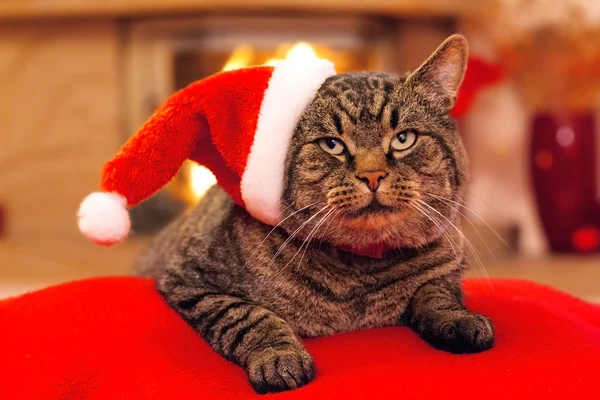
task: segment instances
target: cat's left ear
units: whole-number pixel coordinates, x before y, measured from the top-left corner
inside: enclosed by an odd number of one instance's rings
[[[469,51],[467,41],[463,35],[455,34],[446,39],[430,57],[414,72],[410,75],[408,79],[415,87],[425,91],[429,95],[449,101],[451,107],[455,102],[457,92],[462,82],[465,73]]]

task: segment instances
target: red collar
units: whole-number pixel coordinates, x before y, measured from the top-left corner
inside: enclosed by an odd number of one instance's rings
[[[379,243],[365,246],[336,246],[339,250],[351,253],[358,255],[372,258],[377,259],[381,259],[384,252],[394,249],[396,247],[391,247],[384,243]]]

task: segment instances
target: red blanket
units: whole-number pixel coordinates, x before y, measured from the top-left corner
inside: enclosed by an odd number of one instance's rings
[[[122,277],[93,279],[69,283],[0,302],[0,397],[4,399],[170,399],[247,399],[264,397],[253,393],[243,370],[220,357],[165,304],[150,280]],[[432,349],[408,329],[403,327],[370,330],[304,341],[316,361],[317,375],[315,381],[296,391],[266,396],[284,399],[383,399],[387,398],[452,399],[600,399],[600,308],[540,285],[519,281],[472,281],[465,282],[468,304],[473,310],[486,314],[494,320],[497,332],[496,345],[492,350],[477,355],[453,355]]]

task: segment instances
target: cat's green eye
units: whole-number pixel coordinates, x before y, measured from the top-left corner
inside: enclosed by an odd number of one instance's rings
[[[319,146],[325,151],[330,154],[335,155],[341,155],[346,149],[344,144],[340,141],[336,139],[330,138],[324,138],[319,140]]]
[[[406,130],[399,133],[392,139],[391,144],[391,148],[395,151],[402,151],[407,149],[414,145],[417,139],[417,132],[413,130]]]

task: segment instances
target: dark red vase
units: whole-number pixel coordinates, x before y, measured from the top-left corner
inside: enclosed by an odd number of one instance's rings
[[[592,111],[565,115],[549,113],[539,113],[533,119],[530,148],[530,157],[533,185],[539,216],[551,251],[557,253],[589,253],[600,252],[600,206],[598,202],[598,144],[599,136],[596,131],[595,115]]]

